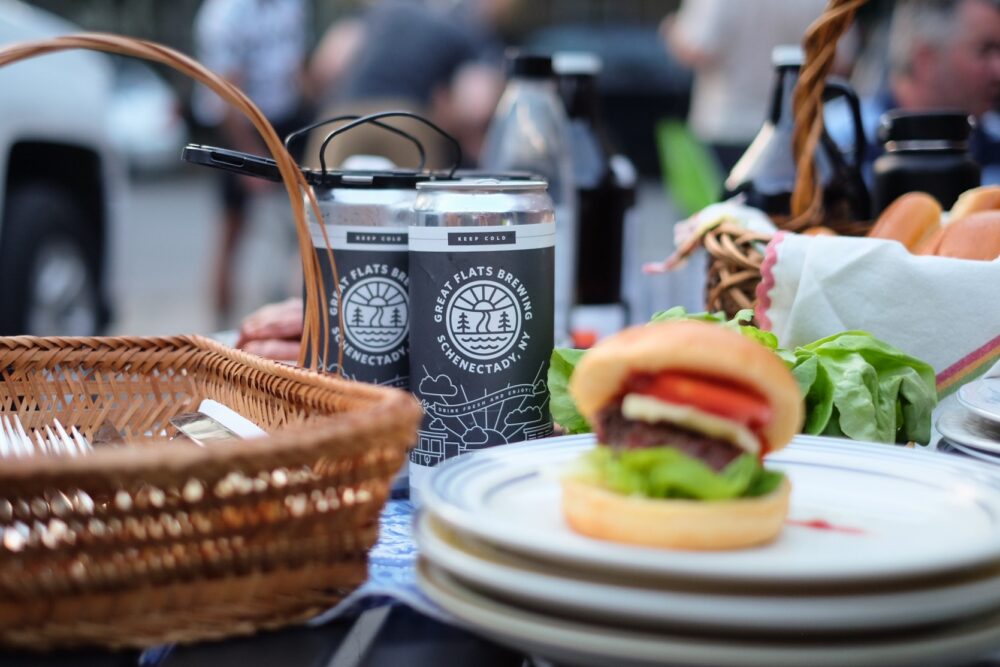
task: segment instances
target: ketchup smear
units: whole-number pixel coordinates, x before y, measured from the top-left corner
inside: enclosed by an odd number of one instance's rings
[[[790,525],[824,531],[836,532],[860,535],[865,534],[864,530],[854,527],[834,525],[823,519],[813,519],[809,520],[787,520],[786,523]]]

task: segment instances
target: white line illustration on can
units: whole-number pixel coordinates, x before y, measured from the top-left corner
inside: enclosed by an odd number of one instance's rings
[[[344,295],[345,308],[344,315],[344,325],[348,340],[360,349],[372,353],[385,352],[397,346],[407,334],[409,319],[408,295],[405,287],[390,278],[374,277],[361,280],[350,287]]]

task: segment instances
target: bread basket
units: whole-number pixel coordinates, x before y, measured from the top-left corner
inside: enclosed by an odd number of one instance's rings
[[[850,25],[858,8],[865,4],[866,0],[830,0],[824,12],[807,30],[803,43],[805,58],[793,99],[795,126],[792,157],[796,164],[796,180],[791,201],[791,217],[773,220],[779,229],[798,233],[823,224],[844,235],[861,235],[868,229],[864,221],[851,221],[825,215],[822,206],[823,197],[814,157],[823,129],[823,96],[826,78],[834,61],[838,41]],[[707,232],[703,240],[709,259],[705,298],[708,310],[725,312],[732,315],[739,310],[753,307],[757,297],[757,288],[761,281],[761,266],[764,260],[764,248],[771,237],[731,223],[725,223]]]
[[[125,446],[98,448],[85,457],[37,456],[0,460],[0,644],[39,650],[85,645],[118,648],[217,638],[297,622],[331,606],[366,579],[366,553],[376,540],[379,514],[415,434],[421,411],[415,400],[405,392],[352,382],[265,360],[195,336],[162,337],[46,338],[0,337],[0,416],[16,414],[26,428],[59,421],[79,428],[88,439],[108,423],[124,436]],[[44,53],[82,48],[140,57],[167,64],[204,83],[251,118],[281,168],[299,233],[309,304],[320,304],[315,292],[322,289],[304,217],[304,200],[315,201],[299,170],[262,114],[241,92],[185,56],[156,44],[111,35],[81,34],[0,48],[0,66]],[[194,410],[206,397],[224,403],[268,431],[268,437],[223,442],[203,448],[166,438],[169,417]],[[307,311],[303,349],[326,349],[318,340],[325,327],[317,305]]]

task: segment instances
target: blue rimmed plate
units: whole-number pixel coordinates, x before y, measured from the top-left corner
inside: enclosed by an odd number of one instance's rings
[[[694,552],[637,547],[595,540],[572,532],[561,516],[558,471],[596,444],[592,435],[554,438],[494,448],[448,461],[434,470],[422,492],[424,509],[449,526],[498,547],[557,564],[650,576],[711,580],[828,585],[844,581],[879,581],[942,574],[1000,562],[1000,476],[995,468],[935,452],[829,438],[799,436],[788,447],[768,457],[767,466],[785,472],[793,485],[788,525],[776,541],[763,547],[725,552]]]
[[[957,395],[958,401],[967,408],[981,417],[996,423],[1000,423],[1000,377],[985,377],[966,384],[959,388]]]
[[[446,572],[423,560],[418,567],[417,577],[422,590],[433,600],[475,631],[499,642],[559,663],[600,667],[649,667],[660,665],[755,667],[839,667],[843,665],[868,665],[881,667],[938,664],[963,664],[982,657],[1000,644],[1000,616],[996,613],[963,622],[934,626],[918,632],[911,630],[874,637],[851,635],[829,638],[804,637],[794,640],[763,637],[752,634],[737,636],[696,634],[685,634],[677,630],[652,630],[616,628],[577,619],[556,617],[493,598],[465,586]]]

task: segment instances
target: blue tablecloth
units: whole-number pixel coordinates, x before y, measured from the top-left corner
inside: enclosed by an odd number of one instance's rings
[[[311,621],[312,624],[319,624],[342,616],[356,614],[371,607],[398,602],[405,604],[437,620],[454,623],[455,619],[424,595],[417,586],[415,572],[417,549],[412,533],[414,506],[410,501],[393,499],[386,504],[380,520],[380,532],[378,541],[369,554],[369,576],[366,582],[337,605]]]

